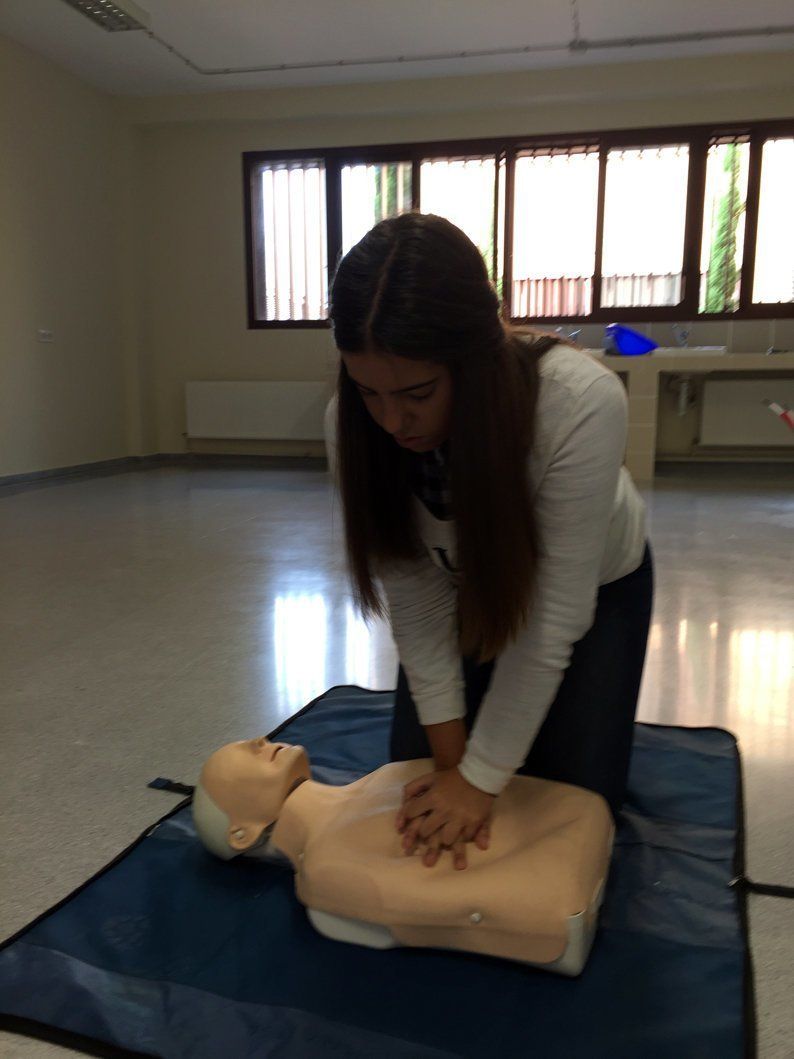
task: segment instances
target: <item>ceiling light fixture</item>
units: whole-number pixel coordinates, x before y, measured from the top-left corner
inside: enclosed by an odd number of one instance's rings
[[[131,0],[63,0],[70,6],[79,11],[105,30],[112,32],[136,30],[150,30],[151,22],[150,15]]]

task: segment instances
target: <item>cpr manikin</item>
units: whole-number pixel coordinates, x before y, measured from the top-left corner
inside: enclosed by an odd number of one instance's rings
[[[294,869],[296,892],[317,931],[334,939],[379,948],[403,946],[457,949],[516,960],[566,974],[579,974],[589,954],[611,854],[614,824],[602,796],[570,785],[515,775],[494,803],[489,849],[467,845],[468,868],[455,870],[451,856],[443,856],[433,868],[423,866],[421,855],[406,856],[394,823],[405,784],[433,770],[429,759],[388,764],[347,786],[331,786],[311,780],[308,757],[302,747],[260,739],[230,743],[208,758],[195,791],[193,813],[198,835],[209,851],[226,860],[240,854],[267,859],[287,858]]]

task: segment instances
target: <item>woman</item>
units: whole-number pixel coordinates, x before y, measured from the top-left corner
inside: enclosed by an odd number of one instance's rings
[[[348,559],[356,602],[366,616],[385,613],[374,579],[383,586],[400,662],[391,744],[391,760],[433,757],[435,771],[408,786],[397,824],[407,853],[424,843],[424,863],[430,868],[448,848],[458,868],[466,868],[466,842],[486,847],[493,804],[513,773],[537,775],[601,792],[615,814],[623,800],[652,602],[653,573],[642,502],[623,464],[628,403],[618,377],[577,347],[549,334],[524,338],[501,316],[500,304],[479,250],[459,229],[441,217],[412,212],[379,223],[341,260],[333,282],[330,314],[341,359],[337,393],[326,416],[329,449],[343,504]]]

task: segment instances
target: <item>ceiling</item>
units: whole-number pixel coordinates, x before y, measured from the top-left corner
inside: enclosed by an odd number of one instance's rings
[[[109,93],[136,96],[308,85],[344,84],[473,74],[754,51],[794,49],[794,10],[790,0],[599,0],[343,0],[135,0],[150,15],[150,31],[107,32],[61,0],[0,0],[0,31]],[[739,35],[746,30],[764,30],[752,36]]]

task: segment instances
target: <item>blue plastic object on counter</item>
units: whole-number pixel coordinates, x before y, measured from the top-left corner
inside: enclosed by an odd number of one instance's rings
[[[657,348],[658,344],[646,336],[623,325],[617,324],[610,324],[605,329],[605,337],[609,346],[614,347],[621,355],[639,355],[646,354]]]

